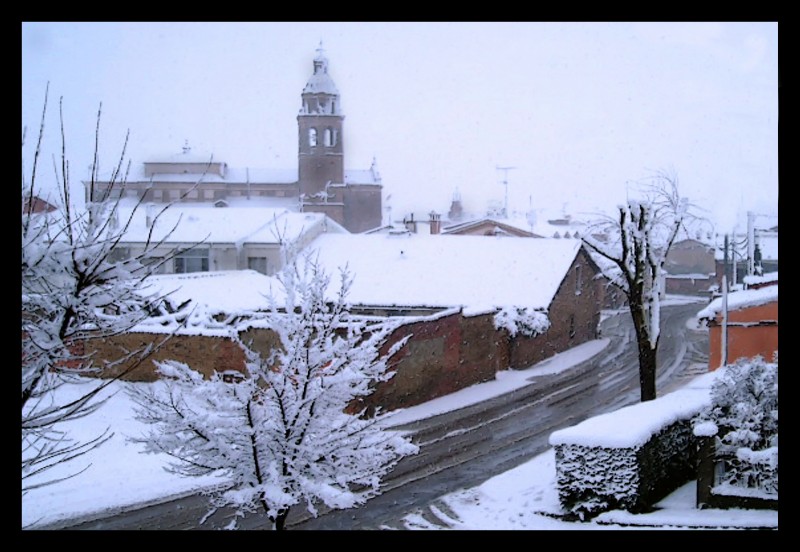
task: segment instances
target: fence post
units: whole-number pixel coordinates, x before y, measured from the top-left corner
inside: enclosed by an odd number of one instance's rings
[[[716,436],[697,436],[697,476],[696,505],[700,510],[711,506],[711,490],[715,483],[715,444]]]

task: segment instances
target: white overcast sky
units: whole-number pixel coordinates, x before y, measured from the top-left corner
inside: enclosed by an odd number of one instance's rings
[[[56,137],[58,98],[63,97],[68,151],[73,181],[85,178],[91,158],[96,111],[102,101],[101,168],[109,169],[130,129],[128,156],[133,163],[179,152],[186,139],[196,152],[210,153],[234,167],[289,168],[297,165],[297,120],[301,91],[312,72],[312,62],[321,39],[345,114],[344,141],[347,169],[366,169],[376,157],[394,220],[409,212],[447,211],[456,188],[467,211],[482,212],[491,200],[503,202],[506,173],[511,209],[546,208],[576,213],[611,208],[625,200],[627,184],[665,168],[678,175],[683,195],[710,212],[720,231],[729,231],[737,219],[743,231],[744,212],[776,213],[778,202],[778,26],[777,22],[667,23],[407,22],[269,23],[22,22],[22,124],[32,131],[38,126],[46,83],[50,82],[49,136]]]

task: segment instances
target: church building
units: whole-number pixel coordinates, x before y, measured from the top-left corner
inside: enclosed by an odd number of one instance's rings
[[[351,232],[359,233],[379,227],[382,221],[382,182],[374,160],[370,169],[350,170],[345,168],[344,148],[345,138],[339,92],[328,71],[328,61],[320,45],[313,61],[313,73],[301,93],[301,106],[298,116],[298,166],[294,169],[258,169],[229,167],[225,162],[192,153],[187,144],[179,155],[146,161],[128,177],[124,187],[124,195],[140,199],[147,203],[188,202],[206,202],[222,208],[245,200],[269,198],[268,204],[310,213],[322,213]],[[119,197],[122,191],[119,181],[84,181],[87,202]]]

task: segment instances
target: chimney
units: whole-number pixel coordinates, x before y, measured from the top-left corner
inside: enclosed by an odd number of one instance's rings
[[[414,217],[412,212],[409,218],[405,218],[404,217],[403,222],[407,230],[412,233],[416,233],[417,232],[417,228],[416,221],[414,221]]]
[[[430,235],[436,235],[440,234],[441,230],[441,225],[440,214],[436,213],[435,211],[431,211],[430,216]]]

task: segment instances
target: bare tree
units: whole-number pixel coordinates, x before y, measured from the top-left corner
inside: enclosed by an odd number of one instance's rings
[[[642,184],[643,197],[639,199],[628,199],[626,204],[618,206],[616,218],[609,216],[603,217],[594,223],[582,238],[583,243],[609,262],[603,264],[603,272],[610,282],[625,294],[635,330],[639,357],[639,376],[641,401],[656,399],[656,381],[657,355],[660,333],[660,301],[665,292],[662,274],[667,255],[679,232],[689,222],[696,219],[690,212],[688,200],[679,195],[677,176],[661,170]]]
[[[26,128],[22,139],[23,155],[21,225],[21,293],[22,374],[21,385],[22,492],[76,475],[87,468],[75,467],[68,475],[48,476],[45,472],[81,456],[108,440],[112,434],[108,430],[85,442],[72,439],[64,423],[94,412],[102,404],[97,395],[113,381],[135,369],[158,347],[156,343],[138,350],[121,352],[119,357],[99,359],[85,352],[89,340],[111,338],[129,331],[159,309],[162,297],[145,292],[146,281],[159,267],[148,263],[152,253],[164,241],[146,242],[142,252],[132,257],[121,256],[119,247],[133,215],[121,221],[119,214],[127,173],[124,163],[127,138],[106,190],[84,207],[77,207],[70,196],[71,184],[61,101],[59,105],[61,140],[60,156],[53,155],[53,179],[42,178],[40,170],[47,104],[47,92],[30,172],[25,167]],[[98,110],[90,188],[94,188],[97,177],[100,114]],[[65,382],[86,383],[84,390],[68,399],[56,392]],[[115,378],[89,380],[80,376],[96,375],[115,365],[125,365]],[[51,203],[41,199],[46,188],[54,189],[58,198]],[[133,207],[134,212],[142,203],[139,199]]]
[[[358,400],[372,393],[374,385],[393,376],[387,362],[407,340],[394,343],[383,356],[380,352],[393,328],[385,323],[369,323],[350,314],[346,298],[353,278],[342,270],[341,284],[333,300],[326,293],[332,278],[306,255],[282,271],[280,291],[275,291],[270,309],[259,323],[276,333],[277,345],[269,355],[261,355],[243,344],[247,359],[244,379],[232,384],[220,373],[208,379],[179,361],[159,364],[163,378],[149,387],[131,387],[132,396],[139,405],[137,417],[152,428],[136,440],[145,444],[149,452],[165,453],[174,459],[170,470],[185,477],[222,473],[228,483],[213,491],[212,508],[231,505],[239,516],[260,509],[278,530],[284,529],[290,510],[299,504],[315,515],[320,502],[330,508],[346,508],[362,503],[379,492],[381,478],[404,456],[419,450],[403,434],[381,428],[382,412],[367,417]]]

